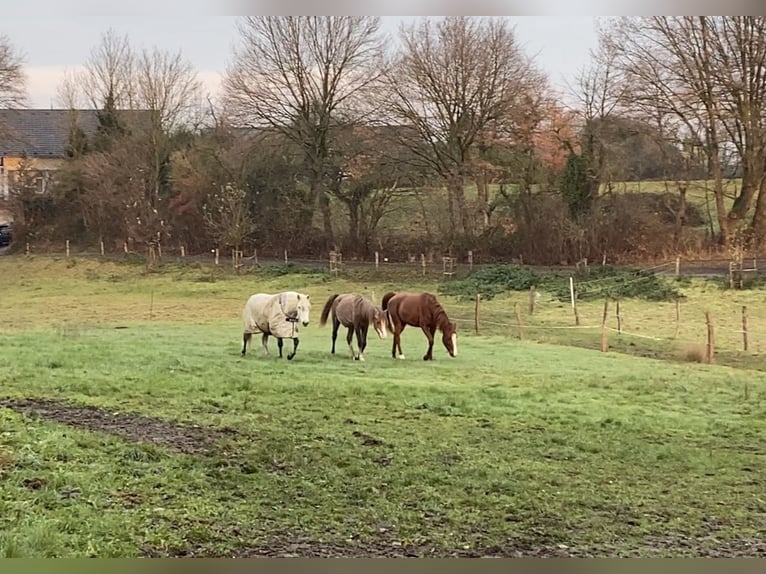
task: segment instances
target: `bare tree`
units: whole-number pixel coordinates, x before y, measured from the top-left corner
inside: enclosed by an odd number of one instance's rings
[[[325,232],[331,244],[333,237],[327,190],[332,173],[328,173],[328,161],[332,148],[331,129],[337,123],[357,123],[369,110],[363,105],[383,70],[383,41],[379,34],[379,17],[324,16],[276,17],[245,17],[239,24],[241,43],[224,78],[225,100],[233,119],[243,125],[275,129],[302,148],[308,179],[308,187],[303,212],[295,218],[299,226],[310,225],[313,208],[318,201],[323,210]]]
[[[603,131],[609,120],[625,101],[626,85],[622,73],[616,65],[617,54],[612,43],[601,40],[596,51],[591,53],[591,64],[579,73],[576,79],[577,85],[575,92],[581,116],[581,127],[580,146],[582,156],[585,162],[588,185],[588,196],[591,200],[597,197],[602,183],[606,182],[611,190],[611,174]]]
[[[82,73],[67,68],[64,73],[63,77],[57,88],[57,104],[67,109],[74,110],[80,109],[86,105],[88,101],[81,84],[82,78]]]
[[[429,19],[401,28],[400,32],[403,48],[388,76],[388,83],[391,89],[390,108],[394,120],[416,128],[417,140],[410,140],[410,146],[430,168],[447,182],[453,230],[472,236],[474,225],[464,191],[464,178],[469,175],[473,149],[479,137],[493,124],[499,125],[510,117],[508,112],[522,102],[525,95],[539,77],[528,58],[523,54],[507,21],[501,18],[480,19],[461,16],[444,18],[436,22]]]
[[[20,54],[16,52],[7,36],[0,34],[0,108],[10,108],[23,105],[26,101],[26,78],[22,66],[22,58]]]
[[[248,197],[244,189],[231,184],[225,184],[209,195],[202,207],[203,218],[208,229],[217,245],[231,247],[234,251],[233,259],[235,268],[239,269],[239,254],[245,241],[255,228],[249,213]]]
[[[101,36],[101,41],[91,52],[79,79],[84,94],[91,106],[98,109],[103,108],[109,100],[118,109],[130,109],[134,107],[135,99],[135,86],[134,77],[135,55],[127,35],[119,36],[116,31],[110,28]]]
[[[171,145],[170,138],[174,131],[182,125],[199,103],[198,98],[201,86],[190,63],[184,60],[180,53],[171,54],[155,48],[150,51],[145,49],[136,60],[135,73],[135,100],[138,107],[147,112],[149,121],[143,125],[151,152],[151,165],[147,167],[151,170],[149,195],[147,199],[153,208],[157,208],[161,197],[162,171],[167,167]]]
[[[704,151],[708,161],[708,175],[713,181],[720,244],[728,245],[735,231],[752,207],[755,195],[763,184],[763,103],[766,98],[766,79],[764,75],[766,48],[763,19],[754,17],[644,17],[640,18],[621,18],[605,37],[616,54],[616,64],[623,73],[631,106],[650,117],[671,113],[680,120],[687,134],[687,141],[695,142]],[[747,175],[731,209],[727,211],[724,190],[724,168],[723,157],[728,143],[737,147]],[[766,217],[766,199],[762,208]]]

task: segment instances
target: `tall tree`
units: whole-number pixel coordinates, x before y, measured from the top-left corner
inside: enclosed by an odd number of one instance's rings
[[[501,18],[482,18],[462,17],[445,17],[437,21],[426,19],[400,29],[402,48],[387,76],[390,93],[389,107],[392,121],[414,127],[417,136],[407,142],[414,153],[447,183],[452,229],[473,236],[475,226],[464,191],[465,177],[470,176],[473,154],[479,138],[491,127],[508,130],[502,123],[512,120],[511,109],[522,104],[540,77],[529,59],[523,54],[507,21]]]
[[[760,193],[766,182],[766,167],[763,160],[766,143],[764,124],[766,90],[766,19],[759,17],[707,17],[649,17],[620,19],[605,38],[615,52],[617,65],[624,74],[632,108],[645,111],[648,117],[669,113],[681,120],[690,139],[695,140],[708,158],[708,176],[713,179],[720,242],[726,246],[756,206],[752,226],[762,242],[766,237],[766,198],[761,200]],[[731,208],[726,205],[724,191],[724,153],[733,146],[743,166],[743,182]]]
[[[322,209],[327,240],[334,242],[327,190],[333,173],[328,169],[332,146],[331,129],[339,123],[357,123],[370,111],[366,104],[383,69],[383,41],[379,31],[380,21],[379,17],[325,16],[275,17],[257,16],[241,19],[238,28],[242,40],[234,55],[234,61],[224,77],[225,100],[233,119],[242,125],[275,129],[303,149],[308,182],[303,211],[296,218],[297,225],[306,227],[311,223],[313,209],[318,203]]]
[[[24,104],[26,100],[26,76],[22,67],[22,57],[14,48],[7,36],[0,34],[0,108],[7,108],[16,107]]]

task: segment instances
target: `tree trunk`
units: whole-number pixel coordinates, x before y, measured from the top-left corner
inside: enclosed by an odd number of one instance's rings
[[[325,247],[329,249],[333,247],[335,241],[332,223],[332,215],[330,207],[330,199],[327,193],[320,192],[319,199],[320,206],[322,213],[323,223],[325,238]]]
[[[755,241],[755,245],[759,248],[766,246],[766,177],[762,177],[760,182],[758,195],[756,203],[754,216],[751,225],[751,231]]]
[[[464,182],[462,176],[457,175],[450,178],[448,185],[449,192],[453,200],[459,219],[462,233],[468,237],[473,236],[473,227],[465,196]]]

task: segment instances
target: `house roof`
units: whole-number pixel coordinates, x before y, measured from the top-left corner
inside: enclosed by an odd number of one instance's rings
[[[5,156],[19,157],[25,155],[29,157],[46,158],[65,158],[70,134],[70,122],[72,110],[66,109],[0,109],[0,157]],[[95,134],[99,124],[98,115],[99,110],[91,109],[76,110],[78,126],[89,139]]]

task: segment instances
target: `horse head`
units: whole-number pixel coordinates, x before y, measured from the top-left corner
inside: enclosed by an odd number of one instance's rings
[[[455,357],[457,356],[457,327],[455,322],[449,322],[443,330],[442,341],[450,356]]]
[[[298,316],[298,319],[304,327],[308,327],[309,321],[309,314],[311,311],[311,302],[308,295],[303,295],[298,292],[298,301],[295,306],[295,310]]]
[[[298,321],[305,327],[309,325],[310,317],[309,318],[311,306],[309,294],[308,295],[297,294],[296,312]]]
[[[385,311],[378,307],[374,307],[372,315],[372,324],[375,331],[381,340],[387,338],[387,326],[388,320]]]

